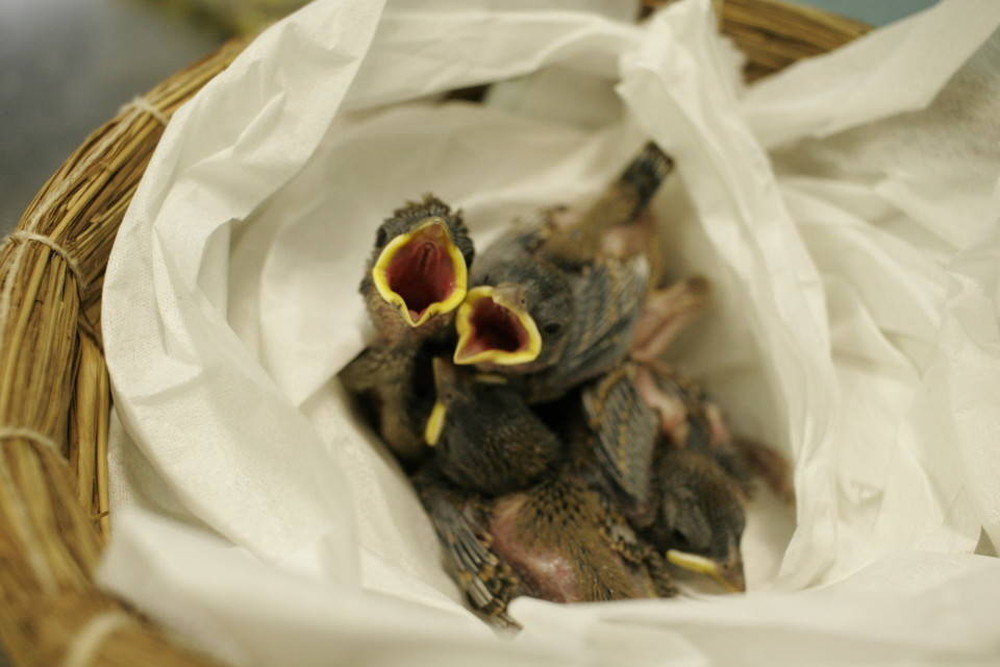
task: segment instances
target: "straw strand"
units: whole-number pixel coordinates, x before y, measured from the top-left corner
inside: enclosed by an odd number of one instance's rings
[[[149,102],[144,96],[137,96],[120,109],[120,113],[124,113],[134,109],[147,113],[158,121],[164,126],[168,125],[169,120],[168,116]]]
[[[20,229],[11,233],[8,237],[8,241],[32,241],[40,243],[47,246],[64,260],[77,281],[78,289],[82,291],[87,288],[88,283],[85,279],[78,263],[72,255],[62,246],[49,237],[26,230]],[[5,314],[0,310],[0,318]]]
[[[62,667],[86,667],[92,663],[105,640],[113,633],[137,623],[132,617],[120,610],[110,610],[92,617],[77,634],[68,648],[62,662]]]
[[[44,446],[57,454],[61,454],[60,448],[53,439],[32,429],[13,427],[0,427],[0,444],[16,439],[23,439],[31,441]]]
[[[23,545],[27,563],[33,572],[43,592],[49,595],[55,594],[58,590],[55,574],[39,548],[40,541],[35,533],[29,514],[24,504],[15,495],[15,486],[9,465],[5,456],[0,451],[0,495],[4,500],[0,508],[6,507],[13,530]],[[7,438],[19,437],[11,435]]]

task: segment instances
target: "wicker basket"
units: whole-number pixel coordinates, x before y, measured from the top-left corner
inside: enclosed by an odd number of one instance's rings
[[[205,60],[173,75],[90,135],[41,189],[0,249],[0,505],[0,641],[15,665],[150,665],[211,664],[211,660],[176,645],[128,607],[95,588],[92,576],[109,529],[106,450],[110,396],[100,332],[101,286],[113,240],[139,180],[171,114],[232,61],[244,45],[233,41]],[[748,56],[747,79],[756,79],[802,58],[834,49],[869,30],[867,26],[815,10],[764,0],[726,0],[722,7],[723,29]]]

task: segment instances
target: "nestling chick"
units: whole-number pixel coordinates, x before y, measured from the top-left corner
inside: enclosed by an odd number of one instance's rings
[[[665,433],[661,433],[660,395],[649,390],[654,375],[642,364],[625,361],[583,388],[580,398],[587,427],[593,435],[595,462],[611,485],[630,521],[638,530],[647,527],[652,520],[655,509],[651,475],[655,454]],[[645,354],[661,354],[678,333],[700,312],[708,286],[702,277],[679,281],[667,288],[654,291],[643,304],[630,346],[633,359],[637,350]]]
[[[555,209],[539,225],[509,231],[482,253],[472,271],[470,283],[473,287],[457,315],[458,342],[454,356],[455,364],[474,364],[484,369],[523,377],[520,385],[531,403],[559,398],[567,389],[614,366],[626,355],[641,305],[650,284],[649,264],[642,255],[626,259],[603,256],[600,242],[609,228],[634,221],[672,165],[669,159],[651,144],[589,209],[564,228],[556,223]]]
[[[745,582],[740,544],[745,525],[746,495],[738,482],[715,460],[701,452],[665,447],[659,453],[654,475],[659,494],[658,515],[643,536],[675,566],[710,576],[731,591],[745,591]]]
[[[419,202],[412,202],[399,209],[377,229],[375,245],[359,288],[379,336],[387,345],[395,345],[405,341],[424,340],[449,329],[453,312],[464,300],[467,290],[468,268],[474,257],[473,245],[461,216],[429,193]]]
[[[766,446],[733,437],[723,419],[721,411],[694,382],[677,374],[660,361],[641,365],[635,376],[635,388],[658,415],[663,441],[657,454],[654,483],[660,492],[657,518],[644,534],[675,565],[711,576],[731,590],[744,591],[745,583],[739,545],[745,525],[745,509],[756,479],[763,479],[777,495],[790,502],[793,497],[788,464],[778,452]]]
[[[746,496],[752,496],[754,481],[761,479],[775,495],[789,503],[794,502],[794,492],[789,465],[784,456],[772,447],[741,437],[734,436],[726,424],[721,410],[698,384],[676,372],[663,362],[656,360],[639,365],[634,380],[636,389],[658,416],[661,430],[673,448],[682,448],[701,453],[715,460],[742,488]]]
[[[478,613],[495,624],[517,627],[506,611],[509,601],[523,594],[557,602],[596,601],[673,595],[677,592],[659,554],[638,541],[633,531],[608,501],[567,467],[529,489],[489,499],[451,487],[431,469],[424,469],[414,482],[431,519],[444,549],[445,565]]]
[[[646,394],[636,384],[650,372],[647,368],[629,362],[582,389],[581,399],[588,426],[594,434],[593,458],[608,489],[608,495],[616,498],[632,526],[640,536],[675,565],[711,576],[731,590],[743,590],[743,572],[739,546],[745,522],[744,509],[746,497],[740,482],[706,452],[676,444],[662,428],[659,412],[644,400]],[[679,419],[697,421],[697,414],[682,412]],[[695,433],[697,426],[689,426],[685,433]],[[679,424],[673,424],[675,434],[680,431]]]
[[[429,454],[424,439],[424,431],[434,403],[429,351],[416,344],[399,344],[394,346],[376,345],[367,348],[339,372],[338,377],[346,389],[360,401],[372,419],[374,428],[395,456],[405,465],[411,466],[419,462]]]
[[[437,400],[426,428],[425,437],[427,444],[433,447],[436,467],[450,482],[461,488],[489,496],[502,494],[526,488],[551,469],[562,452],[561,442],[528,407],[521,395],[496,378],[483,378],[471,369],[454,367],[448,359],[438,358],[433,361]]]
[[[375,428],[395,455],[407,465],[417,462],[427,453],[423,438],[426,421],[431,412],[433,383],[430,362],[433,348],[448,337],[455,310],[464,298],[467,290],[467,266],[473,259],[473,247],[461,215],[431,195],[426,195],[421,202],[412,202],[398,210],[378,228],[375,245],[359,287],[378,336],[377,340],[344,368],[338,375],[346,389],[360,399],[374,416]]]

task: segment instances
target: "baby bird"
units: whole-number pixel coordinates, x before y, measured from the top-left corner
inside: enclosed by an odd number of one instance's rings
[[[399,344],[390,346],[383,343],[368,347],[338,373],[338,378],[344,386],[357,400],[383,441],[398,460],[406,466],[416,465],[429,454],[424,440],[424,431],[433,407],[433,384],[430,368],[431,353],[418,344]]]
[[[551,469],[562,452],[561,442],[527,405],[521,395],[507,386],[503,378],[483,376],[470,369],[454,367],[446,358],[436,358],[433,362],[437,400],[426,426],[425,442],[434,449],[434,459],[437,469],[455,486],[487,496],[494,496],[526,488]]]
[[[633,222],[672,167],[671,160],[651,143],[591,207],[575,218],[555,208],[545,212],[542,222],[524,229],[512,229],[481,254],[472,270],[470,291],[455,320],[459,338],[454,355],[454,363],[520,377],[519,384],[532,404],[557,399],[570,387],[609,370],[627,354],[633,330],[650,283],[650,264],[641,254],[625,259],[603,255],[601,243],[608,229]],[[572,220],[569,224],[559,225],[559,218]]]
[[[658,415],[661,430],[672,447],[704,454],[718,463],[731,478],[737,482],[747,497],[752,496],[755,482],[760,479],[774,494],[788,503],[794,503],[794,490],[788,460],[775,449],[749,439],[733,435],[725,422],[720,408],[697,383],[675,371],[661,360],[641,363],[635,377],[635,387],[644,400]]]
[[[494,624],[510,627],[518,626],[506,613],[508,602],[521,594],[556,602],[576,602],[671,596],[677,592],[660,555],[640,542],[626,521],[616,512],[612,504],[568,466],[528,489],[490,498],[452,488],[432,470],[424,469],[415,481],[419,495],[432,520],[443,547],[446,567],[465,593],[474,610]]]
[[[411,202],[394,212],[377,230],[375,244],[360,286],[367,308],[380,339],[390,346],[406,341],[422,340],[447,330],[451,323],[451,314],[463,301],[467,293],[468,270],[474,255],[473,245],[461,215],[429,193],[419,202]]]
[[[740,543],[745,526],[745,510],[747,497],[741,484],[714,458],[702,452],[682,448],[662,447],[653,473],[658,492],[657,514],[643,536],[671,563],[686,570],[708,575],[730,591],[737,592],[746,591]]]
[[[639,385],[648,380],[649,368],[629,362],[582,389],[581,398],[588,426],[594,434],[594,458],[610,491],[619,501],[633,528],[672,564],[709,575],[730,590],[744,590],[743,569],[739,546],[745,523],[744,508],[747,496],[742,485],[705,447],[695,447],[670,439],[682,433],[687,437],[708,432],[708,426],[700,422],[699,413],[681,408],[673,414],[672,431],[662,429],[662,414],[657,410],[663,402],[647,402],[648,389]]]
[[[347,390],[361,400],[373,419],[377,431],[395,455],[405,464],[415,464],[425,456],[424,428],[433,404],[431,362],[434,348],[449,338],[455,310],[465,297],[467,289],[468,267],[474,256],[473,245],[460,214],[431,195],[425,195],[421,202],[409,202],[381,224],[360,288],[377,335],[375,342],[348,364],[338,376]]]

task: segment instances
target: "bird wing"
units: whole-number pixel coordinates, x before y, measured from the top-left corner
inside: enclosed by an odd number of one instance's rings
[[[655,414],[642,399],[632,381],[633,369],[625,364],[584,389],[582,399],[587,422],[595,436],[597,464],[607,476],[640,508],[650,503],[652,463],[658,435],[658,421]]]
[[[559,363],[535,375],[530,382],[530,402],[540,402],[557,398],[576,385],[607,372],[622,362],[628,352],[632,334],[646,290],[649,269],[647,261],[640,256],[625,261],[610,259],[595,262],[578,275],[572,278],[574,313],[570,326],[566,348]]]
[[[520,582],[507,563],[491,550],[489,534],[471,513],[472,497],[444,487],[439,482],[415,479],[415,484],[425,508],[428,512],[444,550],[447,568],[466,595],[476,611],[495,624],[508,627],[518,627],[518,623],[506,614],[507,605],[520,591]]]

